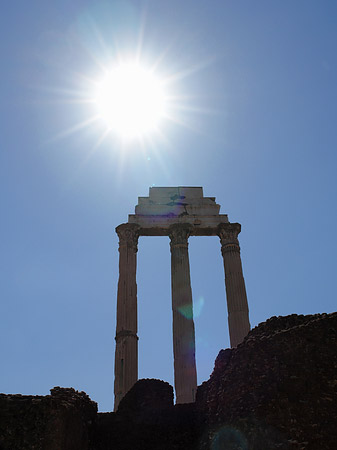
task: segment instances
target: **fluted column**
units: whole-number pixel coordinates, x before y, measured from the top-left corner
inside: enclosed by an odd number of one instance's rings
[[[116,231],[119,237],[119,275],[117,299],[116,349],[115,354],[115,380],[114,385],[115,399],[114,410],[116,411],[120,401],[136,382],[138,378],[138,348],[137,325],[137,295],[136,272],[136,256],[139,233],[138,232],[139,226],[135,224],[130,224],[126,223],[117,227]]]
[[[195,401],[197,385],[197,379],[195,357],[195,334],[193,318],[192,292],[190,278],[190,272],[188,252],[188,239],[190,231],[190,225],[185,225],[177,224],[170,227],[169,236],[171,240],[170,244],[171,252],[171,274],[172,296],[173,324],[174,375],[176,398],[176,403],[191,403]]]
[[[248,305],[245,284],[242,269],[238,236],[241,230],[241,225],[237,223],[221,224],[218,228],[218,234],[220,238],[222,255],[224,263],[228,316],[229,331],[231,347],[235,347],[241,343],[250,330],[249,315]]]

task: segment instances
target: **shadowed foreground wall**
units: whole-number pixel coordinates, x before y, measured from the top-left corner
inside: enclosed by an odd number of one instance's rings
[[[117,413],[97,413],[96,405],[85,394],[69,389],[54,388],[49,397],[34,396],[0,395],[0,450],[20,450],[31,449],[62,450],[222,450],[317,449],[337,449],[337,313],[302,316],[273,317],[252,330],[242,344],[233,349],[222,350],[217,357],[214,370],[209,380],[198,387],[196,404],[173,406],[173,391],[171,386],[159,380],[139,380],[124,398]]]
[[[274,317],[261,324],[250,332],[243,344],[234,349],[221,351],[218,356],[210,380],[202,384],[198,390],[197,405],[212,430],[218,430],[218,437],[212,432],[214,439],[223,439],[233,431],[246,444],[241,448],[258,449],[288,448],[311,449],[337,449],[337,339],[337,313],[308,316],[293,315],[284,317]]]
[[[93,426],[97,417],[97,404],[91,400],[84,392],[78,392],[71,388],[67,389],[55,387],[49,396],[28,396],[0,394],[0,450],[16,450],[35,449],[58,450],[89,450],[92,439]]]

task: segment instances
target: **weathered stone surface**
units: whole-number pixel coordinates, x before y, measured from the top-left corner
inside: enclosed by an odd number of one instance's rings
[[[149,197],[141,197],[138,204],[135,209],[136,215],[142,216],[155,215],[171,215],[175,216],[186,215],[219,215],[220,206],[215,203],[215,197],[205,198],[204,199],[202,187],[152,187],[149,191]]]
[[[176,400],[178,404],[194,402],[197,384],[195,357],[195,333],[193,319],[193,307],[188,252],[188,236],[219,236],[224,263],[228,311],[228,317],[231,346],[236,346],[241,342],[250,329],[248,305],[242,269],[238,237],[242,225],[235,223],[229,223],[227,215],[219,215],[220,205],[216,204],[215,197],[204,197],[202,187],[152,187],[149,191],[149,197],[140,197],[134,215],[129,215],[129,222],[116,227],[119,238],[119,250],[120,254],[117,311],[116,349],[115,356],[115,412],[120,401],[137,380],[138,367],[137,362],[137,315],[136,260],[138,236],[169,236],[171,252],[171,272],[173,327],[174,372],[175,380]],[[188,316],[180,313],[182,309],[189,312]]]
[[[197,394],[197,407],[205,417],[205,421],[209,427],[208,437],[204,439],[202,448],[208,449],[212,441],[225,442],[236,439],[236,446],[230,448],[265,449],[335,449],[337,440],[336,422],[337,418],[337,379],[337,313],[306,316],[293,315],[285,317],[274,317],[254,328],[237,348],[220,352],[210,379],[199,388]]]
[[[167,235],[170,226],[177,223],[194,225],[193,234],[198,235],[216,235],[215,229],[219,224],[228,222],[228,215],[219,215],[220,207],[215,201],[215,197],[203,197],[203,191],[201,187],[152,187],[149,191],[149,197],[139,197],[134,216],[129,214],[129,223],[140,225],[140,235]]]
[[[67,389],[55,387],[48,396],[29,396],[0,394],[0,450],[88,450],[92,448],[92,444],[94,427],[97,416],[97,404],[91,400],[84,392],[78,392],[71,388]]]
[[[51,396],[40,396],[0,395],[0,450],[26,450],[30,449],[53,450],[220,450],[234,449],[249,450],[295,449],[300,450],[335,450],[337,439],[337,313],[302,316],[273,317],[252,330],[237,348],[220,351],[210,380],[198,387],[196,404],[172,405],[172,386],[157,380],[140,380],[130,391],[121,403],[121,412],[96,414],[96,405],[83,393],[79,393],[71,389],[54,389]]]

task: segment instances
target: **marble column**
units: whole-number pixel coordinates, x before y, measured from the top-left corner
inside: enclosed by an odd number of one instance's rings
[[[241,225],[237,223],[221,224],[218,228],[218,234],[220,238],[221,248],[224,264],[226,292],[227,299],[228,317],[230,340],[231,347],[235,347],[241,343],[250,330],[249,315],[248,305],[245,285],[242,268],[238,235],[241,230]]]
[[[189,259],[188,254],[188,239],[191,227],[188,225],[177,224],[170,227],[169,231],[171,254],[171,274],[172,296],[173,324],[174,375],[175,382],[176,402],[177,404],[194,402],[197,388],[197,379],[195,357],[195,332],[193,318],[192,291],[191,289]]]
[[[114,410],[116,411],[120,401],[136,382],[138,378],[138,348],[137,325],[137,295],[136,272],[136,257],[139,232],[138,234],[139,225],[124,223],[116,228],[116,232],[119,237],[119,275],[117,299],[116,349],[115,354],[115,378],[114,387],[115,397]]]

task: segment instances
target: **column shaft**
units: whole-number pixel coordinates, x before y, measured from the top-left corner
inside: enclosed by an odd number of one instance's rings
[[[221,224],[218,231],[221,243],[221,249],[224,263],[228,316],[229,331],[231,347],[235,347],[241,343],[250,330],[249,314],[247,297],[241,262],[239,243],[237,237],[241,230],[241,225],[236,223],[234,224]]]
[[[170,230],[171,246],[171,274],[172,296],[173,322],[174,373],[176,397],[176,403],[191,403],[195,401],[197,385],[197,379],[195,357],[195,332],[193,318],[193,310],[188,251],[188,244],[189,228],[181,225],[173,225]]]
[[[116,345],[115,358],[115,378],[114,387],[115,399],[114,410],[116,411],[120,401],[136,382],[138,378],[138,348],[137,325],[137,295],[136,272],[136,258],[138,238],[138,226],[133,224],[123,224],[115,229],[119,237],[119,276],[117,298]]]

